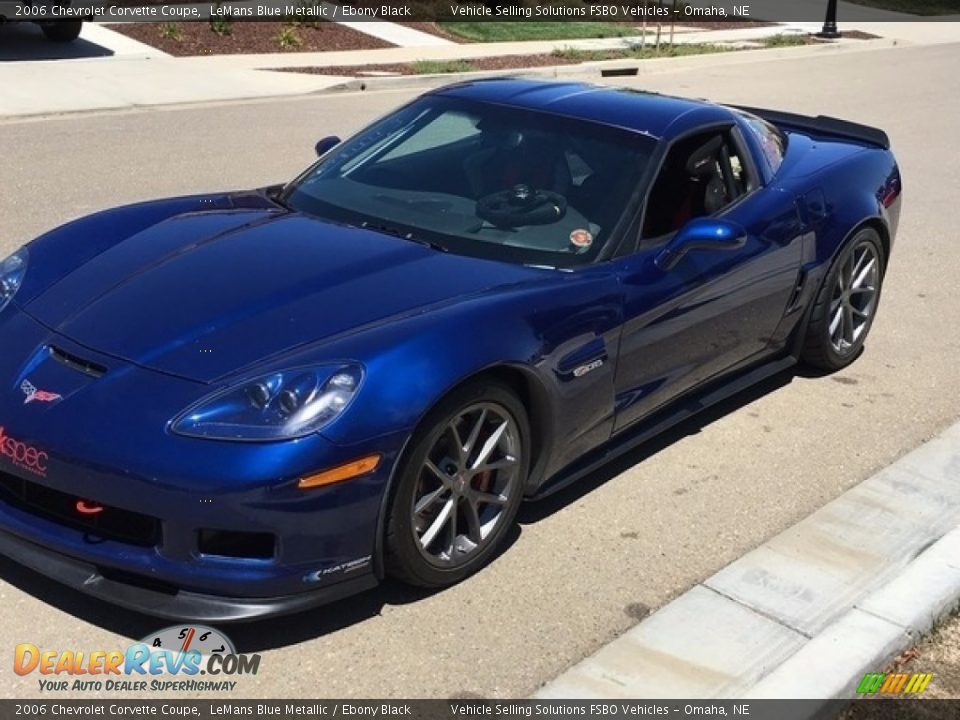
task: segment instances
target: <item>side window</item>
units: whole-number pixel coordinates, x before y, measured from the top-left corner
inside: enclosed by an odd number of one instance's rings
[[[674,232],[692,219],[718,213],[746,193],[749,185],[746,164],[727,132],[713,131],[692,136],[677,143],[670,150],[651,190],[645,213],[642,239],[657,238]]]
[[[748,113],[741,113],[740,117],[744,123],[757,140],[765,159],[773,174],[777,172],[783,161],[786,144],[786,138],[779,130],[768,122]]]

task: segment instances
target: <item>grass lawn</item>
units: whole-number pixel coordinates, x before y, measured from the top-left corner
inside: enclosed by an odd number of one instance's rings
[[[469,62],[464,60],[452,60],[448,61],[438,60],[419,60],[414,63],[413,74],[433,74],[471,72],[476,68]]]
[[[805,35],[791,34],[780,34],[765,38],[761,42],[767,47],[783,47],[804,45],[808,43]]]
[[[650,43],[643,50],[638,46],[630,49],[616,50],[583,50],[571,48],[564,48],[553,51],[553,56],[568,62],[582,62],[617,59],[646,59],[663,58],[726,52],[732,51],[732,48],[713,44],[699,43],[692,44],[662,45],[658,52]]]
[[[639,35],[641,31],[635,25],[613,22],[601,22],[579,21],[570,22],[490,21],[477,22],[443,21],[436,24],[444,31],[472,42],[494,42],[599,38]]]
[[[887,10],[920,15],[939,15],[960,14],[960,0],[848,0],[856,4]]]

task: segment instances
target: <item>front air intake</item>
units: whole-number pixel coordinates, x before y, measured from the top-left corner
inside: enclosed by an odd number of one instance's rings
[[[245,532],[208,529],[200,529],[198,540],[198,549],[200,553],[207,555],[243,559],[269,559],[274,556],[276,548],[276,540],[275,535],[268,533]]]

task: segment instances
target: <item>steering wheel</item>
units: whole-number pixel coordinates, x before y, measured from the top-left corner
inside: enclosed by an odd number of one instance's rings
[[[567,207],[567,199],[558,193],[542,190],[536,190],[525,184],[519,184],[508,190],[496,192],[478,199],[476,209],[476,215],[498,227],[510,228],[523,226],[549,224],[564,217]]]

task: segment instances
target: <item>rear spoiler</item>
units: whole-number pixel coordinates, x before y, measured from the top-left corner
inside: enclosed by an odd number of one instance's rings
[[[819,116],[813,117],[785,112],[741,106],[732,106],[738,109],[757,116],[777,126],[783,126],[817,134],[829,135],[866,143],[889,150],[891,145],[888,135],[880,129],[827,116]]]

